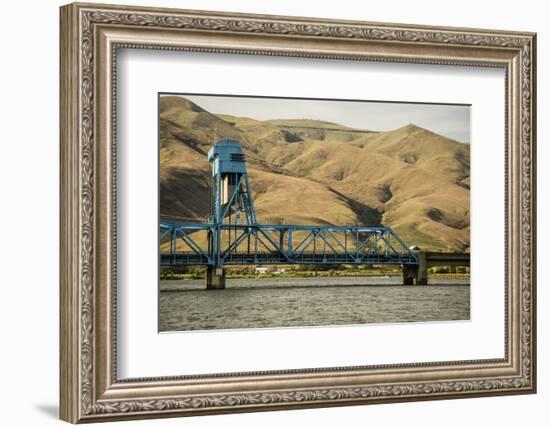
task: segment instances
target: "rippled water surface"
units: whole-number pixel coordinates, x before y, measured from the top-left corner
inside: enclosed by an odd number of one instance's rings
[[[400,286],[399,278],[335,277],[310,278],[228,279],[224,290],[205,290],[204,280],[160,281],[160,331],[169,331],[285,327],[429,321],[468,320],[470,316],[470,287],[467,281],[458,279],[430,279],[430,286]]]

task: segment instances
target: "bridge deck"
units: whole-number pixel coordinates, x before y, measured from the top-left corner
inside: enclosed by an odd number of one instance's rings
[[[334,253],[323,255],[324,254],[310,252],[286,256],[277,251],[266,253],[258,253],[254,254],[242,253],[232,253],[224,258],[223,265],[230,265],[295,264],[335,265],[348,264],[417,264],[417,260],[414,256],[406,255],[369,254],[359,258],[355,258],[345,253],[334,254]],[[199,265],[215,265],[214,260],[210,257],[192,252],[180,252],[172,254],[166,253],[160,253],[160,266]]]
[[[428,266],[435,266],[439,265],[450,266],[470,266],[470,253],[463,253],[441,252],[425,252],[426,260]]]

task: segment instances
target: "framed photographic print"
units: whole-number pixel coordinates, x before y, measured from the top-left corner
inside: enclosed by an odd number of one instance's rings
[[[527,33],[87,4],[71,4],[61,8],[61,419],[74,422],[177,416],[536,392],[535,290],[535,34]]]

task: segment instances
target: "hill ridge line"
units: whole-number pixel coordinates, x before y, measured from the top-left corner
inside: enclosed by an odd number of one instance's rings
[[[356,133],[380,133],[377,131],[367,130],[363,130],[351,128],[335,128],[319,127],[299,125],[283,125],[272,123],[276,126],[280,128],[297,129],[295,128],[302,129],[306,129],[317,130],[337,132]]]

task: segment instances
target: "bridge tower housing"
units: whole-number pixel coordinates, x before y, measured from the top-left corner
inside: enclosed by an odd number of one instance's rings
[[[211,176],[210,216],[209,221],[212,226],[209,232],[208,240],[211,248],[218,248],[214,256],[215,264],[207,266],[207,288],[213,289],[225,288],[225,273],[222,265],[220,252],[222,235],[222,225],[252,225],[256,224],[256,218],[250,184],[247,172],[244,154],[238,141],[225,139],[219,141],[208,151],[208,160],[210,164]],[[229,240],[231,240],[231,231],[229,231]]]

